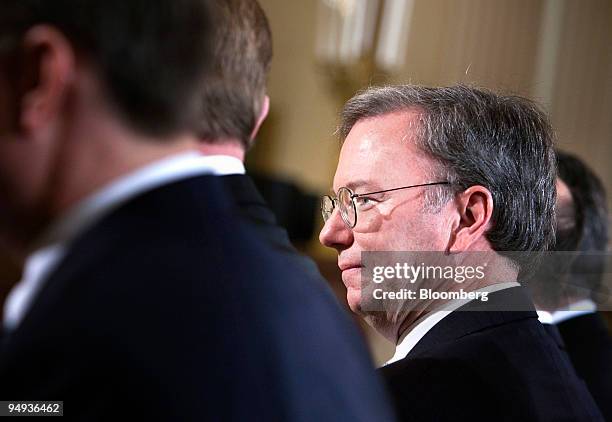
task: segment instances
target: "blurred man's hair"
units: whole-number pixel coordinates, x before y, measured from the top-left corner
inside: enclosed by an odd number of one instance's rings
[[[448,201],[453,194],[475,185],[482,185],[491,192],[494,205],[491,228],[485,234],[492,248],[527,269],[539,258],[539,252],[547,249],[554,242],[555,170],[555,159],[553,147],[553,132],[546,116],[534,103],[521,97],[498,95],[489,91],[461,85],[457,86],[437,88],[404,85],[368,89],[349,100],[342,112],[342,120],[339,130],[340,138],[345,139],[352,127],[360,120],[399,111],[416,111],[419,115],[415,142],[421,150],[439,164],[437,169],[432,169],[431,177],[440,177],[451,182],[451,189],[441,187],[435,197],[427,200],[438,204]]]
[[[215,28],[213,36],[214,53],[211,71],[207,75],[202,97],[203,113],[198,134],[205,142],[215,143],[227,138],[238,139],[246,150],[251,146],[251,135],[260,114],[266,90],[266,82],[272,57],[272,42],[271,33],[266,15],[256,0],[212,0],[212,5]]]
[[[603,252],[607,252],[609,237],[608,231],[609,227],[606,193],[603,184],[596,174],[582,161],[575,156],[561,151],[557,151],[558,176],[567,186],[571,195],[571,200],[564,203],[559,203],[557,213],[562,216],[566,215],[574,217],[573,221],[563,225],[563,217],[559,222],[554,250],[559,251],[579,251],[571,266],[571,284],[580,287],[593,291],[597,289],[601,281],[606,261]]]
[[[201,89],[202,75],[210,56],[210,13],[205,0],[3,0],[0,4],[0,42],[5,54],[9,49],[18,64],[22,36],[31,27],[38,24],[49,24],[61,31],[69,40],[80,56],[93,64],[106,88],[109,99],[128,124],[148,134],[161,137],[174,132],[196,130],[200,111],[195,93]]]

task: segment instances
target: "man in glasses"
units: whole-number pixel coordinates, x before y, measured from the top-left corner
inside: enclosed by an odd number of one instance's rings
[[[601,417],[590,396],[560,351],[538,321],[533,304],[518,283],[519,269],[528,269],[551,243],[554,235],[555,165],[551,129],[545,116],[529,101],[462,86],[443,88],[397,86],[368,89],[345,104],[339,131],[343,143],[333,183],[333,193],[321,201],[325,223],[319,239],[326,246],[336,249],[349,306],[396,346],[396,353],[382,370],[401,416],[406,420],[597,420]],[[384,290],[390,280],[402,288],[390,292]],[[380,259],[386,266],[378,265],[376,251],[391,251]],[[404,257],[394,263],[388,257]],[[441,267],[435,263],[454,264]]]

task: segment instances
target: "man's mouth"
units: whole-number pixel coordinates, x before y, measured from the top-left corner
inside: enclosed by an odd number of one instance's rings
[[[349,270],[351,269],[360,268],[362,267],[361,264],[357,263],[341,263],[343,264],[338,264],[340,270],[343,271]]]
[[[342,273],[342,279],[344,283],[347,288],[352,288],[359,289],[361,283],[360,274],[362,267],[359,263],[356,263],[339,263],[339,268]]]

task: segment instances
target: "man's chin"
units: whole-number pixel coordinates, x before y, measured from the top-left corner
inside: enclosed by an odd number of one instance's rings
[[[351,311],[357,314],[361,314],[361,291],[357,289],[347,288],[347,302],[349,307]]]

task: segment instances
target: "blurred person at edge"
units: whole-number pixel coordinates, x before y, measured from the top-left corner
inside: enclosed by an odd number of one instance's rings
[[[267,94],[267,79],[269,75],[273,53],[273,40],[269,23],[264,11],[256,0],[214,0],[209,2],[215,22],[212,36],[213,52],[200,99],[203,108],[197,132],[200,142],[199,151],[204,155],[202,161],[207,163],[214,176],[227,190],[239,214],[256,232],[258,238],[267,249],[275,251],[282,256],[279,265],[293,267],[295,272],[302,274],[303,281],[317,285],[325,283],[314,262],[298,253],[291,243],[286,231],[276,223],[275,216],[259,192],[244,166],[245,155],[254,144],[256,136],[270,109],[270,100]],[[369,388],[361,369],[347,367],[344,363],[337,361],[326,369],[329,375],[342,379],[350,372],[351,389],[355,389],[354,398],[345,397],[346,406],[339,406],[338,419],[345,419],[342,408],[358,407],[361,416],[352,416],[351,419],[378,420],[388,420],[386,414],[375,407],[364,409],[354,401],[362,401]],[[338,354],[358,355],[369,360],[365,346],[353,339],[354,348],[352,352],[337,350]],[[328,313],[312,304],[308,314],[314,317],[321,313]],[[337,339],[320,339],[329,344],[337,343]],[[375,399],[379,394],[376,390],[368,393]],[[353,335],[353,329],[346,328],[348,334]]]
[[[5,400],[64,400],[67,415],[79,420],[111,420],[120,415],[133,420],[263,420],[267,421],[356,420],[391,419],[384,397],[356,332],[323,283],[303,276],[294,265],[274,250],[262,248],[256,231],[234,216],[233,204],[199,151],[201,144],[196,132],[201,122],[200,95],[211,56],[210,27],[216,25],[206,2],[198,0],[76,1],[7,0],[0,3],[0,193],[2,232],[26,258],[24,277],[11,291],[4,307],[2,344],[0,351],[0,399]]]
[[[270,71],[273,52],[272,34],[264,11],[256,0],[214,0],[210,2],[216,23],[212,37],[214,50],[201,97],[202,113],[197,133],[201,141],[199,150],[206,156],[205,161],[230,193],[241,216],[248,220],[259,233],[259,237],[270,247],[286,254],[288,258],[299,263],[305,272],[316,278],[321,278],[314,262],[298,253],[291,243],[286,230],[277,224],[275,216],[259,192],[250,176],[246,174],[244,163],[245,155],[253,145],[257,134],[269,111],[270,100],[266,92],[267,79]]]
[[[532,301],[517,280],[520,267],[530,266],[554,239],[555,166],[552,131],[544,114],[528,100],[464,86],[437,88],[404,85],[368,89],[349,100],[344,107],[339,132],[343,142],[333,184],[334,197],[325,197],[322,204],[325,224],[320,234],[321,244],[336,249],[350,307],[396,346],[396,353],[382,370],[401,420],[436,421],[502,421],[601,420],[601,416],[584,384],[578,379],[570,363],[538,321]],[[473,292],[488,292],[488,300],[431,301],[405,312],[371,311],[372,298],[364,294],[361,283],[363,251],[439,251],[460,261],[484,254],[493,258],[497,270],[480,280],[464,281],[461,288]]]
[[[557,151],[557,198],[556,202],[557,226],[554,244],[548,258],[543,262],[537,274],[529,284],[532,288],[533,296],[540,320],[567,353],[578,375],[583,379],[606,420],[612,420],[612,338],[606,322],[597,311],[597,306],[594,300],[601,286],[608,248],[608,217],[606,193],[601,181],[593,171],[579,158],[561,151]]]

